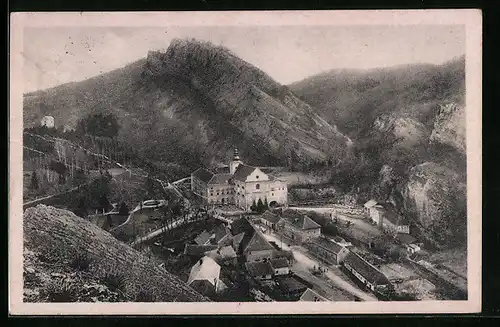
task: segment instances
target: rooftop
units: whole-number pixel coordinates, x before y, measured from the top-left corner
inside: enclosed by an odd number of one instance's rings
[[[192,173],[192,177],[193,176],[197,178],[206,183],[207,183],[213,178],[214,174],[204,168],[199,168]]]
[[[340,253],[340,251],[345,248],[344,247],[324,237],[317,237],[308,241],[328,251],[336,254]]]
[[[279,216],[269,211],[265,211],[261,216],[261,218],[265,220],[271,222],[269,223],[275,224],[279,222],[280,218]]]
[[[256,167],[244,165],[245,164],[239,164],[233,176],[235,180],[236,179],[241,181],[245,181],[248,176],[256,169]]]
[[[192,268],[189,276],[187,284],[191,284],[195,280],[207,280],[215,286],[215,280],[219,279],[220,270],[220,266],[210,257],[205,256],[199,260]]]
[[[274,272],[273,268],[269,262],[247,262],[249,263],[245,263],[245,266],[250,275],[250,276],[254,277],[268,275],[273,275]]]
[[[227,184],[229,183],[232,176],[231,174],[227,173],[219,173],[219,174],[212,175],[214,176],[209,180],[208,184],[215,185]]]
[[[396,236],[396,238],[400,243],[405,244],[410,244],[415,242],[416,241],[415,237],[412,236],[408,234],[402,233],[398,233]]]
[[[312,302],[321,301],[328,301],[327,299],[320,295],[316,292],[309,288],[307,288],[300,298],[299,301],[308,301]]]
[[[202,256],[208,251],[210,251],[218,248],[217,247],[216,245],[200,245],[186,244],[184,251],[184,254],[191,256]]]
[[[297,280],[297,279],[290,276],[286,276],[277,280],[278,285],[281,290],[288,293],[292,293],[301,292],[305,291],[308,287],[302,283]]]
[[[378,203],[377,201],[372,199],[373,200],[370,200],[364,204],[365,209],[366,208],[370,208],[373,207]]]
[[[312,220],[312,219],[305,215],[299,215],[301,216],[289,217],[291,216],[283,217],[285,222],[303,230],[307,230],[321,228],[321,226]]]
[[[211,236],[212,235],[205,230],[197,236],[194,241],[195,241],[195,243],[199,245],[203,245],[207,243],[209,240]]]
[[[345,258],[345,263],[348,264],[356,270],[360,274],[371,283],[375,285],[386,285],[390,283],[387,277],[381,272],[358,255],[350,251]]]
[[[287,260],[283,258],[279,259],[274,259],[270,260],[271,265],[274,269],[285,268],[289,266]]]

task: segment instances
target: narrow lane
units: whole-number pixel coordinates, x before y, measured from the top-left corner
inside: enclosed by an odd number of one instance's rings
[[[366,301],[379,301],[374,295],[363,291],[357,288],[346,281],[334,273],[329,269],[325,274],[336,286],[346,291],[351,294],[356,296]],[[295,246],[291,247],[283,243],[282,247],[284,250],[288,250],[292,251],[295,259],[300,262],[307,267],[311,269],[320,266],[324,266],[324,264],[320,263],[303,253]],[[272,241],[281,246],[281,241],[275,236],[268,233],[263,234],[268,241]]]

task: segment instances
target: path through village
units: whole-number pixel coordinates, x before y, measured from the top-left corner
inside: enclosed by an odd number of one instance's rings
[[[365,301],[376,301],[378,300],[373,294],[365,292],[352,285],[341,277],[334,273],[330,267],[325,273],[325,275],[334,285],[359,298]],[[275,236],[269,233],[265,233],[264,236],[268,241],[272,241],[281,246],[284,250],[288,250],[292,251],[295,259],[305,267],[308,269],[312,269],[315,267],[324,266],[324,265],[306,255],[300,250],[300,246],[289,246],[285,244],[281,245],[281,241]]]

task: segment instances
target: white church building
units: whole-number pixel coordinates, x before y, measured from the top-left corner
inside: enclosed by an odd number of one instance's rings
[[[287,206],[287,185],[286,181],[265,173],[259,168],[244,164],[240,158],[237,150],[235,150],[233,158],[229,163],[229,173],[214,173],[204,168],[199,168],[191,174],[191,188],[194,193],[203,198],[205,203],[216,205],[233,204],[245,210],[249,210],[253,203],[257,203],[259,199],[264,203],[267,199],[268,206],[282,205]]]

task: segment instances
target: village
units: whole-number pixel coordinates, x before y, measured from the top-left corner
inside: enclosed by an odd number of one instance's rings
[[[150,256],[160,259],[164,268],[175,274],[200,293],[216,301],[349,301],[424,300],[447,298],[463,299],[467,285],[463,276],[434,260],[432,250],[423,240],[419,240],[414,228],[391,200],[371,199],[361,203],[354,201],[324,201],[295,201],[289,204],[289,180],[269,167],[256,167],[244,164],[236,148],[227,165],[220,165],[214,168],[199,167],[188,176],[171,182],[153,179],[142,171],[116,163],[101,170],[101,178],[112,180],[119,185],[126,183],[128,190],[134,184],[141,200],[131,211],[122,203],[113,203],[110,209],[84,215],[87,219],[126,243]],[[141,181],[145,178],[158,185],[162,192],[151,198]],[[50,203],[56,195],[28,202],[27,204]],[[53,127],[53,117],[43,117],[42,126]]]
[[[187,284],[216,301],[355,301],[416,300],[439,299],[441,291],[461,293],[425,260],[431,255],[411,233],[409,224],[390,202],[367,201],[364,205],[330,204],[322,207],[300,206],[289,206],[287,199],[287,181],[268,174],[261,168],[244,165],[236,150],[228,166],[213,171],[203,168],[196,169],[190,177],[174,182],[178,193],[184,196],[191,209],[183,213],[181,218],[173,219],[167,224],[160,224],[161,209],[168,204],[164,199],[149,200],[142,202],[118,223],[111,223],[107,215],[108,226],[104,226],[104,220],[100,220],[101,226],[118,235],[132,226],[134,238],[123,239],[145,252],[163,259],[165,268],[182,278]]]

